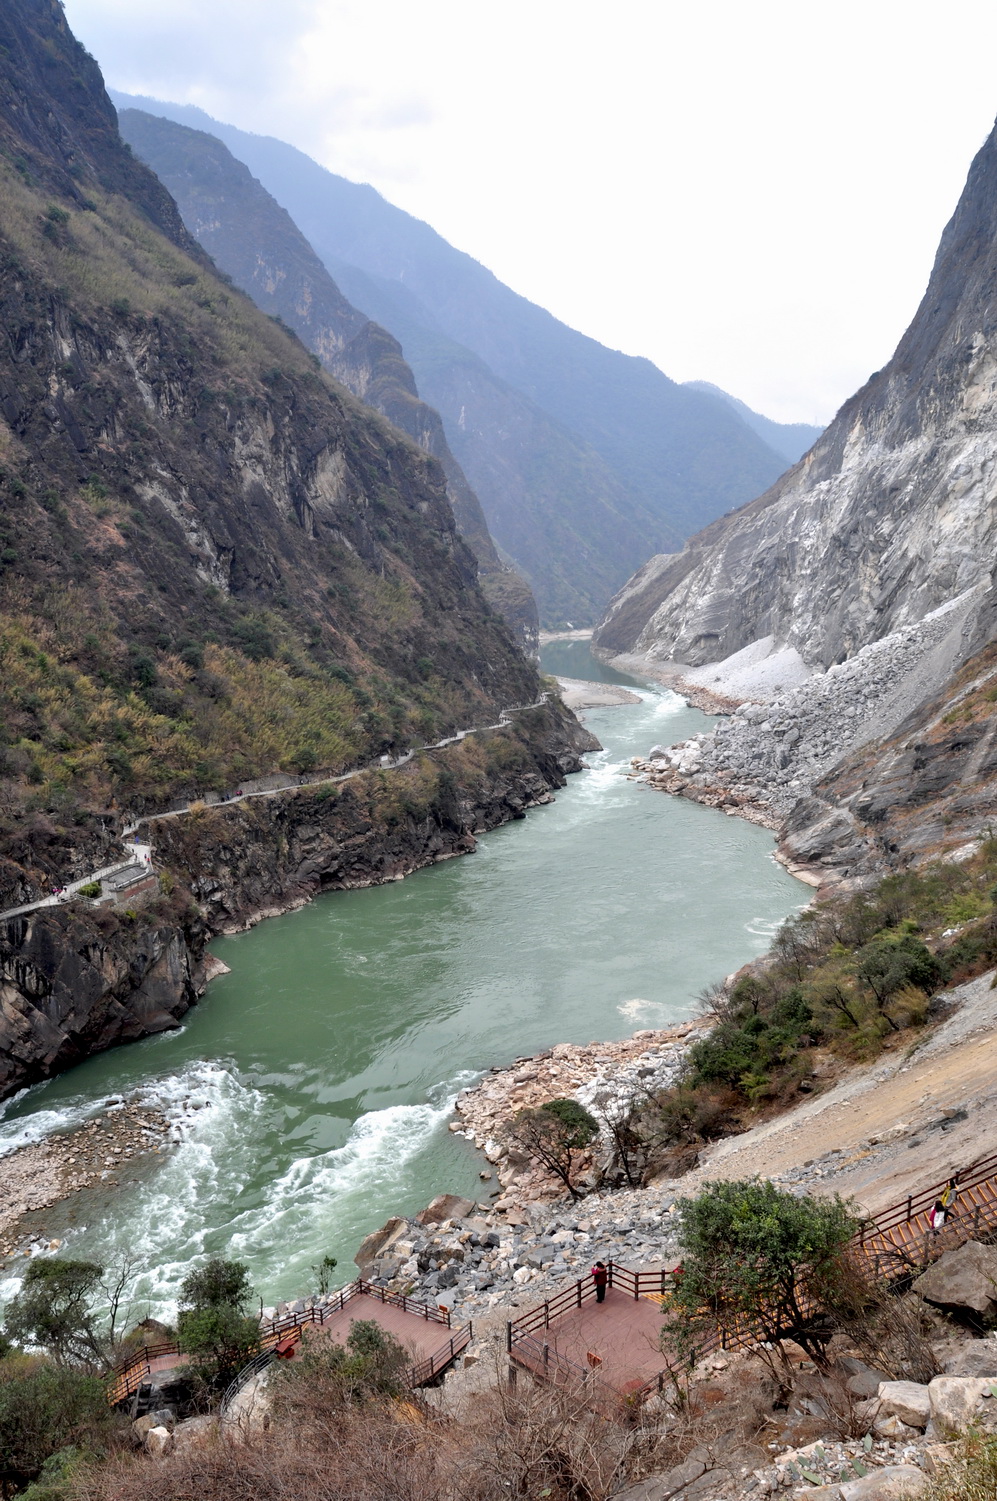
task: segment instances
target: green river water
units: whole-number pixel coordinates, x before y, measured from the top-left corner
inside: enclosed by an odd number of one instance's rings
[[[443,1189],[479,1196],[498,1186],[477,1179],[483,1164],[468,1143],[446,1131],[454,1094],[486,1069],[559,1042],[614,1038],[689,1016],[700,988],[764,950],[780,921],[810,897],[772,858],[773,837],[763,829],[626,781],[629,758],[702,729],[708,720],[667,689],[635,683],[593,661],[584,642],[554,642],[544,650],[545,670],[627,683],[642,696],[639,704],[588,711],[583,716],[604,746],[551,804],[481,839],[476,855],[444,863],[380,888],[324,895],[303,909],[211,945],[232,971],[216,980],[179,1030],[105,1053],[9,1102],[0,1121],[0,1152],[87,1119],[115,1096],[138,1094],[173,1117],[179,1142],[170,1155],[118,1190],[75,1195],[54,1222],[65,1253],[107,1258],[129,1250],[148,1268],[137,1286],[153,1312],[168,1312],[181,1277],[206,1253],[245,1259],[266,1302],[314,1290],[311,1265],[327,1252],[338,1257],[345,1280],[360,1238],[394,1212],[414,1212]],[[0,1282],[0,1300],[16,1284]]]

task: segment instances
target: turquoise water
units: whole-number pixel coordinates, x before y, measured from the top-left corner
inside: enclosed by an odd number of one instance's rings
[[[173,1116],[180,1142],[170,1157],[130,1186],[85,1198],[66,1212],[64,1252],[108,1257],[127,1247],[149,1267],[138,1288],[153,1311],[168,1309],[180,1278],[206,1252],[245,1259],[266,1302],[312,1289],[311,1267],[326,1252],[337,1256],[346,1273],[360,1238],[394,1211],[414,1212],[442,1189],[478,1195],[497,1186],[479,1182],[480,1159],[446,1128],[454,1095],[485,1068],[556,1043],[612,1038],[686,1017],[700,988],[764,950],[776,926],[810,894],[773,861],[771,834],[712,810],[657,794],[625,779],[630,757],[703,728],[707,719],[666,689],[636,683],[594,663],[584,642],[558,642],[546,648],[544,667],[567,675],[630,682],[641,703],[584,713],[604,747],[549,805],[479,840],[478,852],[375,889],[324,895],[307,907],[211,945],[232,971],[215,981],[178,1031],[110,1051],[29,1092],[8,1107],[0,1126],[0,1147],[85,1119],[113,1096],[138,1091]]]

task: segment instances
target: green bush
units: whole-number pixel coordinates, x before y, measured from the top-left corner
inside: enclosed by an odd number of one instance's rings
[[[705,1332],[718,1325],[722,1332],[749,1323],[778,1356],[780,1339],[789,1336],[816,1359],[821,1360],[826,1333],[814,1328],[813,1307],[833,1307],[850,1281],[843,1252],[859,1223],[841,1198],[820,1199],[783,1192],[767,1181],[711,1182],[697,1198],[680,1201],[680,1240],[685,1249],[682,1274],[666,1306],[666,1339],[690,1356]]]
[[[179,1289],[178,1342],[181,1352],[193,1357],[188,1371],[209,1388],[223,1387],[251,1356],[259,1343],[259,1322],[246,1311],[254,1296],[246,1266],[238,1262],[215,1258],[187,1276]]]
[[[83,1449],[99,1453],[123,1425],[120,1416],[108,1406],[105,1387],[100,1379],[73,1368],[13,1354],[0,1361],[0,1470],[6,1485],[21,1486],[41,1476],[47,1461],[51,1461],[47,1478],[54,1484],[56,1464],[64,1471],[68,1462],[67,1450]]]

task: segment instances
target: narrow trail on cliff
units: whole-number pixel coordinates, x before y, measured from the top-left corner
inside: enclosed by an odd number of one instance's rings
[[[218,806],[261,798],[269,798],[311,787],[343,784],[375,769],[397,769],[411,762],[417,754],[425,754],[460,742],[469,736],[501,729],[513,715],[542,707],[551,695],[545,691],[534,703],[501,709],[497,723],[463,729],[435,743],[410,749],[397,758],[383,757],[376,763],[355,768],[338,775],[300,776],[293,778],[279,774],[262,780],[273,785],[263,786],[256,782],[227,796],[209,796],[199,801],[204,806]],[[196,802],[126,821],[122,830],[129,853],[127,858],[89,873],[67,884],[57,892],[35,902],[0,911],[0,920],[20,916],[47,906],[57,905],[79,894],[84,887],[124,871],[137,862],[151,864],[153,849],[152,844],[141,844],[135,837],[139,829],[164,819],[175,819],[189,814],[198,806]]]
[[[477,1177],[485,1165],[467,1142],[446,1130],[454,1095],[486,1069],[559,1042],[612,1038],[687,1017],[700,988],[764,950],[776,926],[810,894],[775,863],[768,832],[683,800],[656,797],[627,779],[631,755],[707,723],[669,690],[627,680],[640,702],[586,712],[585,721],[605,746],[551,803],[481,838],[475,856],[430,866],[397,883],[333,893],[211,946],[229,967],[176,1030],[96,1056],[11,1102],[0,1122],[0,1150],[45,1113],[45,1135],[135,1091],[173,1120],[177,1143],[169,1157],[136,1170],[133,1184],[75,1193],[44,1229],[62,1238],[65,1253],[109,1257],[127,1246],[151,1269],[135,1286],[144,1307],[168,1314],[182,1276],[206,1253],[245,1259],[265,1301],[300,1295],[312,1285],[314,1264],[331,1252],[346,1276],[360,1239],[393,1212],[415,1212],[441,1189],[487,1197],[498,1186]],[[578,678],[602,676],[583,643],[553,643],[544,669]]]

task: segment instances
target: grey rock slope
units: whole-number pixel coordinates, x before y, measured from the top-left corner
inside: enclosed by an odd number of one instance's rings
[[[962,199],[944,232],[925,297],[890,363],[848,402],[810,452],[758,500],[704,530],[641,587],[632,587],[607,616],[595,639],[603,649],[700,664],[719,661],[766,637],[774,649],[791,648],[811,667],[839,663],[873,641],[921,620],[928,613],[970,589],[980,587],[965,635],[966,656],[989,636],[997,476],[997,135],[992,133],[973,163]]]
[[[439,414],[420,399],[413,374],[393,336],[356,309],[345,297],[291,218],[221,141],[203,132],[136,109],[119,113],[119,131],[141,160],[150,166],[175,199],[188,230],[222,270],[265,311],[283,321],[349,390],[386,416],[441,462],[458,528],[476,556],[483,591],[530,652],[537,647],[537,608],[526,582],[498,557],[478,499],[449,448]]]
[[[493,535],[530,579],[548,623],[569,617],[582,624],[598,618],[607,598],[649,551],[672,547],[704,522],[758,493],[780,473],[785,462],[724,402],[674,383],[649,361],[626,356],[572,330],[498,281],[486,268],[453,247],[426,225],[386,202],[373,188],[339,178],[284,142],[236,130],[190,107],[116,94],[119,106],[136,105],[217,135],[290,213],[341,285],[345,263],[403,299],[409,328],[404,332],[386,311],[345,286],[353,301],[400,337],[423,394],[441,410],[451,445],[482,501]],[[492,506],[511,481],[527,525],[505,531],[511,508]],[[512,411],[512,441],[502,445],[502,466],[495,465],[495,434],[505,430]],[[558,547],[533,550],[551,526],[558,532]],[[572,571],[556,566],[570,548],[575,555]]]

